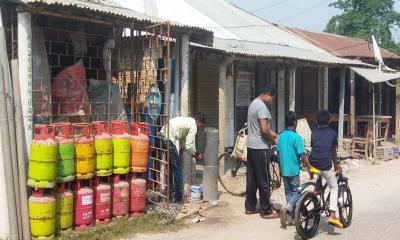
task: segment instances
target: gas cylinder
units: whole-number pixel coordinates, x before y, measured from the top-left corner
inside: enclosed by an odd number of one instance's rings
[[[28,202],[30,225],[31,235],[32,239],[43,239],[47,240],[54,239],[55,227],[56,202],[55,196],[44,194],[44,189],[40,189],[33,193],[29,199],[29,204]]]
[[[130,184],[130,211],[132,216],[137,216],[141,214],[145,211],[146,203],[146,181],[145,179],[132,177]]]
[[[56,139],[58,143],[58,148],[57,181],[60,182],[67,182],[75,180],[75,149],[74,140],[72,137],[71,128],[71,124],[66,122],[62,123],[58,123],[54,124],[55,129],[56,133]]]
[[[148,124],[131,123],[131,127],[131,169],[130,167],[131,172],[135,172],[142,173],[146,172],[149,152]]]
[[[94,219],[95,217],[96,224],[102,223],[106,223],[110,220],[111,216],[111,187],[109,183],[107,182],[101,182],[101,180],[98,176],[95,181],[96,181],[95,194],[95,208],[94,212],[95,214]]]
[[[113,147],[111,134],[110,136],[109,131],[108,123],[105,121],[95,121],[91,123],[93,124],[95,131],[95,170],[97,176],[108,176],[112,174],[112,166],[113,162],[112,149]]]
[[[60,184],[57,189],[56,200],[56,228],[58,232],[64,231],[68,230],[72,228],[73,220],[73,192],[70,190],[65,188],[64,182]]]
[[[94,175],[94,142],[93,138],[91,134],[91,125],[88,123],[79,123],[73,124],[74,134],[78,133],[75,138],[76,165],[76,178],[80,180],[83,179],[91,179]],[[80,135],[79,133],[80,130]]]
[[[93,195],[94,197],[93,190],[89,187],[82,187],[81,185],[81,181],[77,180],[75,189],[74,198],[74,215],[73,220],[75,228],[75,229],[80,230],[85,229],[91,226],[93,221]]]
[[[28,185],[32,187],[39,188],[51,188],[55,186],[56,179],[57,157],[57,144],[55,140],[55,132],[53,126],[40,124],[36,124],[34,127],[34,139],[31,145],[30,152],[29,166],[28,175]]]
[[[113,174],[125,174],[129,173],[130,148],[130,136],[128,133],[128,121],[112,121],[112,131],[113,153]]]
[[[129,214],[129,184],[128,182],[124,180],[120,180],[120,176],[119,175],[115,175],[113,181],[113,187],[112,191],[113,195],[113,202],[112,211],[113,217],[121,217],[125,216]]]

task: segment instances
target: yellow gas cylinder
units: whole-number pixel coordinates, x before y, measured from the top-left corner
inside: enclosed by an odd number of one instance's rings
[[[80,180],[85,179],[90,179],[94,177],[94,142],[93,138],[91,134],[91,124],[87,123],[78,123],[73,125],[75,139],[76,167],[76,179]]]
[[[39,124],[34,125],[34,139],[31,145],[30,152],[29,164],[28,177],[28,185],[32,187],[39,188],[50,188],[54,187],[56,182],[57,156],[57,150],[58,152],[57,144],[55,140],[55,134],[54,127],[49,125]]]
[[[128,121],[112,121],[112,131],[113,153],[113,174],[125,174],[129,173],[130,151],[130,136],[128,133]]]
[[[70,190],[65,188],[65,184],[61,183],[57,190],[56,199],[56,228],[57,232],[65,231],[70,229],[72,228],[73,220],[73,192]]]
[[[113,155],[112,154],[113,147],[112,138],[109,132],[109,124],[105,121],[93,121],[92,124],[95,130],[95,137],[94,135],[95,142],[95,170],[97,176],[108,176],[112,174]]]
[[[28,206],[29,210],[29,214],[31,234],[32,239],[37,240],[43,240],[43,239],[47,240],[54,239],[55,227],[56,202],[55,197],[51,195],[44,194],[43,189],[39,189],[39,190],[33,193],[29,200]]]

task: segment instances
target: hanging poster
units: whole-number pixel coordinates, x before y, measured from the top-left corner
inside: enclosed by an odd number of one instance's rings
[[[248,107],[253,99],[254,99],[254,74],[253,72],[243,71],[239,71],[237,72],[236,91],[236,106],[239,107]]]

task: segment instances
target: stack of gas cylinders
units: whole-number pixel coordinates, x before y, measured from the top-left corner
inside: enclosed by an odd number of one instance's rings
[[[95,121],[91,123],[69,123],[65,122],[48,125],[38,123],[34,127],[34,138],[31,145],[30,152],[28,176],[28,186],[32,187],[32,194],[29,199],[29,213],[32,239],[54,239],[60,232],[73,229],[84,230],[95,224],[102,224],[110,222],[114,218],[120,218],[130,216],[137,216],[144,213],[146,205],[146,181],[143,176],[147,169],[147,164],[149,156],[149,128],[147,124],[141,123],[133,123],[129,126],[127,121]]]

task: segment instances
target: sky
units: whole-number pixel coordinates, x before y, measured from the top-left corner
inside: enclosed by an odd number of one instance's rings
[[[334,0],[227,0],[237,6],[255,14],[271,22],[312,31],[322,32],[330,18],[335,15],[340,14],[340,10],[327,6],[331,3],[336,1]],[[398,41],[400,40],[400,29],[393,29],[392,33],[395,39]],[[395,9],[400,12],[400,0],[395,0]]]

